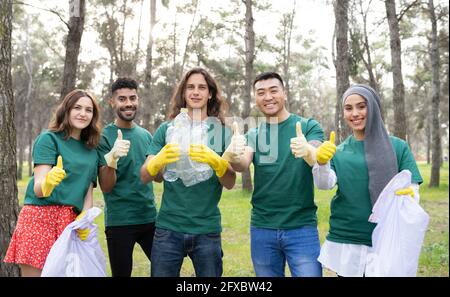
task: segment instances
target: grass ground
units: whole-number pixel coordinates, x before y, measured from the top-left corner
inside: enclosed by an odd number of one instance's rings
[[[420,163],[419,168],[424,179],[423,183],[420,189],[421,197],[421,205],[430,216],[430,221],[419,261],[418,276],[432,276],[449,277],[449,198],[448,179],[449,175],[448,164],[446,162],[441,170],[441,178],[440,187],[432,189],[428,188],[430,165]],[[250,200],[251,194],[241,190],[241,181],[239,176],[235,188],[231,190],[224,190],[219,207],[222,214],[222,224],[223,228],[222,241],[224,254],[223,263],[224,271],[223,276],[239,277],[244,276],[254,276],[250,255],[249,226],[251,205]],[[316,190],[316,196],[315,200],[318,207],[318,225],[321,242],[325,239],[328,230],[329,206],[330,200],[335,190],[327,191]],[[133,257],[133,276],[149,276],[150,264],[141,248],[137,245]],[[99,240],[106,256],[107,254],[106,241],[104,231],[103,213],[96,220],[100,230],[99,235]],[[194,276],[194,271],[190,259],[185,258],[181,272],[181,276]],[[104,204],[101,192],[97,188],[94,192],[94,204],[102,209]],[[22,204],[28,178],[18,182],[20,204]],[[156,200],[160,206],[162,190],[162,184],[155,184],[154,189]],[[332,272],[325,269],[324,276],[335,276]],[[108,274],[111,274],[108,262]]]

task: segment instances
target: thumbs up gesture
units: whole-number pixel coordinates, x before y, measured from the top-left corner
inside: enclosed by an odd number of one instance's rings
[[[123,157],[127,155],[130,147],[130,141],[128,140],[124,140],[123,137],[122,133],[120,129],[118,129],[117,134],[117,138],[110,152],[104,155],[105,160],[108,166],[112,168],[117,169],[117,163],[120,157]]]
[[[63,163],[62,156],[58,156],[56,166],[52,167],[52,168],[47,174],[44,180],[41,185],[41,189],[43,194],[43,197],[49,197],[56,186],[61,183],[61,181],[65,178],[66,174],[66,173],[63,168]]]
[[[291,148],[291,152],[294,154],[295,158],[302,158],[311,166],[315,165],[316,159],[316,148],[309,144],[306,139],[302,132],[301,123],[297,121],[296,126],[296,133],[297,137],[293,138],[291,138],[291,142],[290,146]]]
[[[336,152],[335,137],[335,133],[333,130],[330,134],[330,139],[329,141],[325,141],[317,150],[317,161],[319,165],[323,165],[330,161]]]
[[[240,162],[240,158],[244,153],[246,142],[245,136],[240,134],[239,131],[238,124],[235,122],[233,122],[233,136],[231,137],[231,141],[229,145],[225,151],[222,157],[226,160],[231,163],[238,163]]]

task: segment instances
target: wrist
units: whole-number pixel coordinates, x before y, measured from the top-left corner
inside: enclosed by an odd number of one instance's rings
[[[317,162],[316,149],[315,147],[309,144],[307,144],[308,149],[307,150],[307,155],[303,158],[311,167]]]
[[[50,184],[45,181],[41,183],[41,187],[42,197],[44,197],[45,198],[50,196],[55,186],[54,186]]]
[[[156,156],[149,161],[149,162],[146,168],[146,169],[150,176],[156,176],[160,170],[161,170],[162,166],[158,166],[158,162],[156,160]]]
[[[116,169],[117,169],[117,163],[119,158],[114,158],[114,153],[115,152],[111,151],[103,156],[109,168],[110,167]]]
[[[213,168],[216,174],[219,178],[223,176],[226,172],[228,168],[229,163],[230,162],[225,159],[221,157],[219,157],[216,166]]]

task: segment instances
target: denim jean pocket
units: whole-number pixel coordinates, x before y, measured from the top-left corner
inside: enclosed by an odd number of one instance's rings
[[[221,237],[221,234],[219,232],[215,232],[213,233],[207,233],[206,236],[209,240],[218,241],[220,241]]]
[[[166,229],[164,229],[156,228],[154,235],[155,239],[162,239],[168,237],[170,235],[170,231]]]

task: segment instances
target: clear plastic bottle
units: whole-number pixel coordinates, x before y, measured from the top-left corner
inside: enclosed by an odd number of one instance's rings
[[[181,155],[180,160],[174,163],[167,164],[163,177],[167,181],[172,182],[177,180],[180,176],[179,172],[181,169],[180,162],[183,158],[185,164],[185,160],[184,156],[188,153],[185,153],[186,149],[183,150],[182,146],[183,142],[183,133],[187,130],[189,130],[190,124],[189,116],[188,116],[186,108],[182,108],[179,114],[177,115],[169,126],[166,132],[166,143],[175,143],[180,145]]]
[[[189,157],[188,153],[190,144],[203,144],[207,145],[207,134],[208,128],[206,123],[199,120],[192,121],[189,116],[187,108],[182,108],[180,112],[169,126],[166,133],[166,143],[177,143],[180,147],[180,159],[176,162],[167,165],[163,177],[167,181],[172,182],[180,178],[185,186],[191,186],[208,179],[212,176],[213,171],[208,164],[192,161]]]
[[[196,144],[202,144],[207,145],[208,127],[206,123],[200,120],[194,120],[191,135],[191,143]],[[213,171],[209,165],[204,163],[192,161],[195,171],[194,173],[196,177],[196,183],[204,181],[208,179],[213,175]]]

